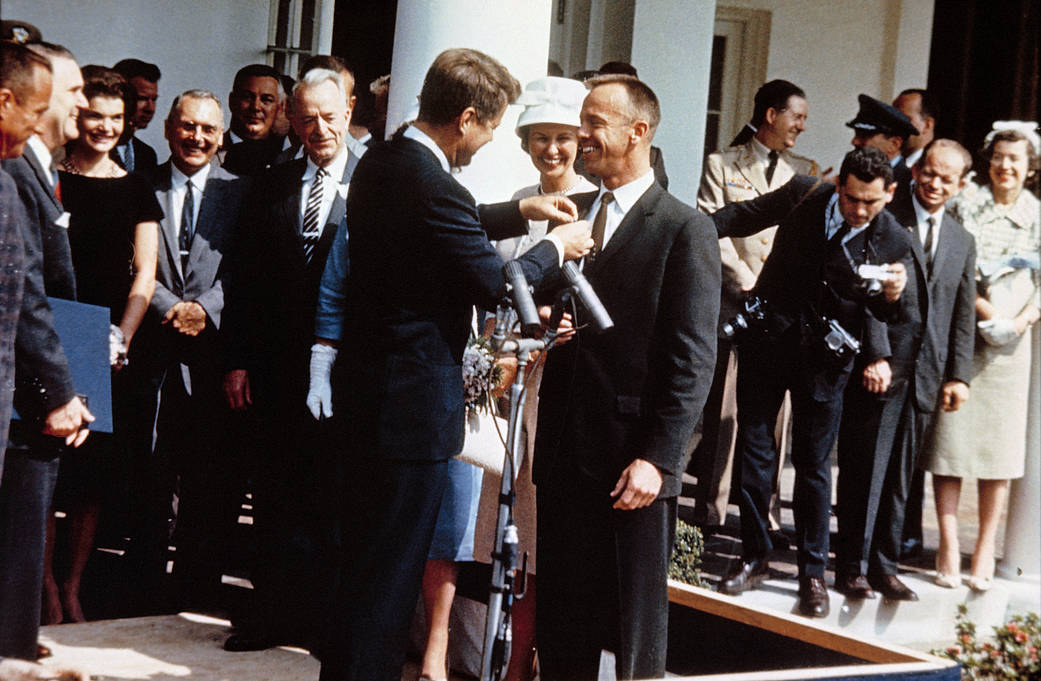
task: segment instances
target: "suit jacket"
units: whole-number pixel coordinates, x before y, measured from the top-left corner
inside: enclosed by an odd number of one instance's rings
[[[19,222],[26,219],[22,211],[14,182],[4,171],[0,169],[0,477],[2,477],[4,456],[7,446],[7,434],[12,411],[15,377],[15,339],[21,304],[24,281],[23,266],[24,250]]]
[[[75,392],[70,369],[59,338],[54,328],[53,315],[46,296],[75,299],[75,282],[66,229],[55,222],[62,212],[39,163],[30,148],[21,158],[4,160],[3,168],[12,174],[25,215],[20,225],[24,247],[24,290],[16,340],[16,383],[15,404],[21,416],[27,420],[39,420],[74,397]]]
[[[595,261],[586,265],[583,271],[614,321],[616,327],[600,335],[581,331],[576,339],[550,351],[541,383],[533,476],[537,484],[563,465],[566,472],[576,470],[610,490],[625,467],[638,458],[652,462],[664,475],[661,497],[675,496],[679,492],[686,447],[705,402],[714,374],[720,279],[718,239],[711,223],[704,215],[676,199],[655,183],[635,203]],[[596,193],[573,197],[581,204],[591,204]],[[582,324],[584,311],[578,311],[577,324]],[[639,285],[633,283],[633,273],[639,273]]]
[[[398,134],[391,142],[371,147],[360,162],[351,183],[348,200],[350,272],[346,290],[343,342],[334,374],[334,404],[344,404],[351,445],[359,456],[374,456],[385,459],[441,461],[457,454],[463,445],[464,411],[461,359],[469,336],[473,305],[494,308],[504,292],[503,262],[490,244],[485,225],[512,227],[514,235],[526,225],[515,202],[478,208],[469,192],[442,168],[436,156],[422,144]],[[558,269],[556,247],[544,240],[519,259],[529,282],[534,286]],[[510,234],[509,230],[489,230],[498,237]]]
[[[238,175],[253,177],[279,162],[291,160],[295,156],[295,152],[299,147],[294,148],[294,154],[281,159],[285,137],[274,135],[264,140],[242,140],[236,143],[231,140],[230,131],[226,131],[223,136],[221,148],[218,157],[220,165],[229,172]]]
[[[156,287],[139,338],[144,335],[151,350],[147,361],[155,361],[159,367],[166,367],[172,360],[191,365],[204,360],[211,369],[217,369],[219,357],[216,344],[224,309],[224,281],[227,270],[223,257],[231,250],[250,180],[238,178],[215,165],[211,166],[203,191],[186,270],[182,270],[178,238],[173,220],[170,202],[172,164],[168,161],[158,168],[155,195],[166,216],[160,222],[160,241],[156,275]],[[188,337],[160,323],[172,306],[181,301],[196,301],[206,310],[208,328],[197,337]]]
[[[43,272],[45,289],[48,296],[76,301],[76,283],[67,231],[68,227],[58,224],[66,211],[50,186],[49,170],[44,169],[31,147],[27,146],[24,154],[20,158],[4,160],[2,166],[16,182],[20,197],[30,221],[38,228],[34,234],[33,246],[43,254],[44,268]]]
[[[135,136],[131,136],[129,143],[133,145],[134,167],[133,171],[147,179],[150,184],[155,184],[157,177],[158,162],[156,152],[152,147]],[[113,148],[109,156],[114,160],[122,167],[125,166],[117,148]]]
[[[711,215],[720,236],[747,236],[773,224],[778,225],[773,248],[752,292],[768,301],[769,315],[768,330],[778,337],[797,324],[806,372],[803,379],[816,400],[834,399],[844,388],[853,362],[837,367],[825,361],[823,354],[814,349],[816,334],[814,330],[821,316],[838,321],[853,337],[862,338],[868,318],[873,317],[886,322],[896,317],[900,304],[887,304],[882,296],[866,297],[858,289],[859,279],[844,256],[828,259],[825,227],[827,206],[836,189],[829,183],[821,183],[809,176],[797,175],[781,188],[752,200],[728,205]],[[887,212],[883,210],[857,239],[879,263],[904,262],[910,271],[910,236]]]
[[[900,203],[892,202],[890,209],[900,224],[914,231],[912,239],[914,266],[920,289],[925,291],[927,302],[922,342],[914,364],[914,395],[916,406],[922,412],[935,412],[941,387],[945,382],[960,381],[968,384],[971,378],[975,337],[975,300],[976,296],[975,265],[975,240],[948,211],[944,212],[931,274],[926,267],[920,236],[917,232],[917,219],[911,200]]]
[[[767,161],[757,155],[751,142],[713,153],[707,158],[698,194],[698,207],[708,215],[727,204],[752,199],[771,191],[766,179]],[[723,270],[723,317],[730,318],[736,310],[735,306],[744,298],[744,291],[753,286],[772,248],[776,228],[770,227],[748,238],[737,237],[722,239],[720,243],[721,259]],[[779,153],[772,184],[776,189],[798,174],[820,176],[820,168],[815,161],[786,150]]]
[[[225,303],[222,339],[225,346],[225,369],[248,369],[254,388],[254,397],[266,400],[268,405],[296,401],[302,404],[307,392],[310,349],[314,336],[314,324],[319,284],[331,243],[346,210],[346,201],[340,194],[336,194],[317,246],[309,262],[305,260],[301,230],[301,190],[307,160],[302,158],[269,169],[256,178],[238,229],[238,247],[233,256],[230,278],[224,282]],[[345,184],[350,180],[359,159],[351,155],[339,182]]]

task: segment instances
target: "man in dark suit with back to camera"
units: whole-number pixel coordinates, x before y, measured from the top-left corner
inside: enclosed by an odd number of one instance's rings
[[[140,467],[134,494],[140,498],[138,519],[143,591],[154,594],[158,580],[166,573],[167,519],[175,484],[178,495],[174,572],[182,598],[215,594],[221,583],[221,559],[237,517],[232,480],[234,465],[222,451],[226,414],[221,387],[223,363],[219,334],[224,306],[224,257],[232,246],[248,183],[211,163],[220,143],[223,118],[221,102],[209,91],[190,90],[176,97],[164,125],[171,159],[158,167],[155,194],[163,210],[155,292],[136,341],[145,349],[139,360],[145,389],[140,403],[145,436],[136,460]]]
[[[707,217],[668,194],[656,181],[650,162],[651,142],[661,117],[657,97],[647,85],[630,75],[606,75],[586,81],[591,90],[583,104],[578,139],[587,170],[603,180],[599,192],[574,197],[594,215],[594,248],[582,268],[616,326],[599,336],[581,330],[573,340],[549,352],[541,386],[533,475],[537,487],[539,567],[536,627],[542,678],[548,681],[597,679],[601,648],[615,650],[618,679],[663,677],[667,638],[667,574],[687,445],[713,379],[721,272],[717,233]],[[575,325],[585,322],[584,310],[577,311]]]
[[[60,206],[50,153],[78,135],[76,124],[80,106],[85,106],[79,67],[66,48],[42,42],[29,48],[36,54],[35,73],[47,73],[49,100],[35,128],[38,134],[26,142],[26,155],[5,160],[2,168],[13,176],[26,217],[21,226],[24,245],[24,292],[15,340],[16,358],[15,404],[22,418],[10,431],[0,492],[0,655],[35,659],[43,582],[43,560],[46,529],[63,442],[77,446],[88,436],[87,424],[94,418],[76,395],[69,365],[57,334],[47,295],[75,300],[75,283],[66,232],[68,216]],[[5,55],[4,69],[15,67],[23,60]],[[21,98],[44,91],[27,87]]]
[[[891,600],[917,600],[917,595],[897,577],[907,496],[922,439],[937,408],[955,412],[968,397],[975,335],[975,249],[973,237],[944,210],[944,205],[962,189],[971,166],[971,155],[953,140],[937,140],[929,144],[912,170],[915,180],[913,197],[902,204],[890,204],[890,212],[910,231],[913,259],[898,319],[876,333],[869,333],[869,342],[883,347],[873,353],[884,368],[855,365],[854,377],[846,391],[846,408],[839,437],[838,532],[836,547],[836,589],[851,598],[873,598],[876,591]]]
[[[323,481],[317,472],[323,450],[321,429],[305,405],[319,283],[329,249],[346,209],[346,187],[359,160],[345,145],[349,113],[342,77],[335,72],[316,68],[297,83],[292,96],[291,121],[305,148],[306,157],[273,167],[256,178],[237,236],[238,243],[225,287],[224,338],[226,345],[225,395],[232,410],[254,410],[260,429],[260,448],[254,455],[254,522],[259,555],[252,577],[255,585],[253,615],[225,644],[226,650],[255,650],[290,642],[308,642],[315,627],[322,625],[315,613],[324,597],[318,592],[326,586],[313,572],[325,566],[319,555],[318,524],[324,519],[316,501]]]
[[[133,92],[135,107],[133,114],[126,118],[125,132],[119,143],[111,152],[113,159],[130,172],[135,172],[143,176],[151,182],[155,181],[158,164],[155,150],[136,136],[136,132],[147,128],[156,113],[158,96],[158,82],[162,74],[157,65],[137,59],[131,58],[119,61],[112,68],[126,79]]]
[[[524,218],[569,222],[577,216],[573,204],[565,197],[543,196],[478,208],[471,194],[451,176],[450,168],[466,166],[480,147],[490,140],[507,107],[520,94],[520,85],[498,61],[473,49],[452,49],[439,54],[425,76],[417,121],[387,143],[369,148],[351,182],[348,213],[350,262],[342,345],[334,371],[333,413],[344,420],[347,435],[342,456],[345,470],[343,566],[320,677],[326,680],[388,681],[400,679],[408,631],[447,476],[447,462],[462,449],[465,417],[461,362],[469,333],[473,305],[494,308],[505,291],[503,263],[487,239],[524,233]],[[528,281],[536,286],[556,274],[563,260],[581,256],[591,246],[588,225],[580,222],[559,226],[519,259]]]
[[[755,199],[727,205],[712,215],[720,236],[746,236],[777,223],[774,246],[751,294],[765,303],[765,318],[739,340],[738,403],[738,445],[742,461],[741,503],[742,561],[720,582],[719,591],[735,595],[763,581],[769,573],[768,557],[772,548],[767,513],[777,461],[773,438],[776,414],[786,389],[792,394],[793,438],[791,457],[796,473],[793,498],[799,578],[798,611],[810,617],[826,617],[830,607],[824,576],[828,558],[831,481],[829,457],[838,433],[845,389],[868,319],[890,320],[898,311],[897,302],[906,283],[911,246],[907,232],[884,209],[895,191],[891,164],[877,148],[851,150],[842,162],[838,187],[800,174],[779,189]],[[882,266],[887,272],[884,283],[873,290],[856,272],[864,264]]]

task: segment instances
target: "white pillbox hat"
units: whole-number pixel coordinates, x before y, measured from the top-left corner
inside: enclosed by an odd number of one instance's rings
[[[548,76],[529,82],[516,103],[526,107],[520,115],[516,127],[517,135],[523,137],[522,129],[532,124],[549,123],[579,127],[581,106],[588,92],[584,84],[575,80],[559,77]]]

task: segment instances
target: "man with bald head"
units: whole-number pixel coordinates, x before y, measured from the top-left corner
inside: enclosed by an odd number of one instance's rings
[[[171,158],[158,168],[155,192],[163,213],[155,292],[135,341],[148,350],[141,353],[143,433],[155,435],[140,442],[138,473],[134,564],[140,572],[137,581],[141,594],[154,593],[166,569],[166,521],[175,483],[179,478],[174,573],[180,597],[202,603],[220,587],[222,559],[236,517],[232,478],[235,470],[221,451],[226,415],[220,386],[223,375],[219,335],[224,305],[224,258],[231,248],[249,183],[211,162],[219,147],[224,122],[221,101],[206,90],[190,90],[176,97],[164,125]]]

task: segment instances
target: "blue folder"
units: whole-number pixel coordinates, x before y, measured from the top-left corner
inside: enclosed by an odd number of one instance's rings
[[[96,420],[89,425],[92,431],[111,433],[113,428],[109,352],[110,310],[104,307],[50,297],[48,301],[53,311],[54,325],[69,363],[77,396],[85,402]],[[13,418],[19,418],[16,411]]]

